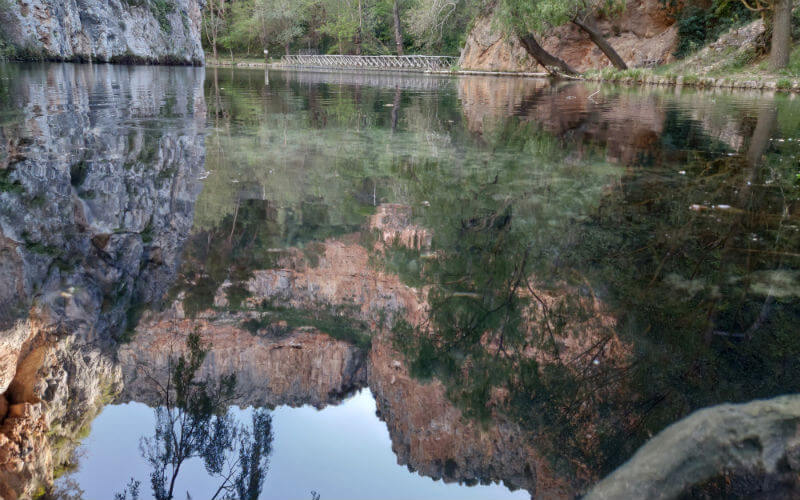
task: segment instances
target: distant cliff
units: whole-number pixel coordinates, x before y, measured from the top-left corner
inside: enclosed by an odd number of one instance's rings
[[[4,43],[11,46],[10,53],[20,58],[41,58],[70,61],[92,61],[132,63],[188,64],[203,65],[204,59],[200,33],[202,0],[14,0],[0,3],[0,35]]]

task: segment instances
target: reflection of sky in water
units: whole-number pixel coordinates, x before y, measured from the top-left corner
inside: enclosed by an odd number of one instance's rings
[[[312,489],[321,494],[322,500],[345,499],[413,499],[417,498],[474,499],[527,498],[529,493],[520,490],[512,493],[500,485],[470,487],[448,484],[408,472],[407,468],[397,464],[386,425],[377,418],[375,402],[369,390],[363,390],[338,406],[332,406],[320,411],[308,406],[300,408],[279,407],[273,413],[274,447],[262,498],[309,499]],[[107,406],[92,424],[92,434],[83,442],[79,470],[71,476],[84,489],[86,499],[113,498],[114,492],[120,492],[131,476],[141,481],[143,498],[149,498],[149,467],[139,453],[139,437],[152,434],[154,422],[152,409],[141,403]],[[199,460],[194,460],[181,472],[175,498],[182,498],[188,488],[193,498],[204,498],[206,493],[215,491],[218,483],[208,478]],[[242,421],[250,421],[250,410],[233,409]]]

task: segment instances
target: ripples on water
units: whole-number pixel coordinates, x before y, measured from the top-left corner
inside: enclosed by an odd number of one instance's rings
[[[158,404],[137,370],[143,364],[163,370],[170,340],[198,330],[211,344],[204,374],[238,373],[237,405],[272,407],[275,441],[263,496],[305,497],[316,488],[324,498],[498,497],[510,493],[500,486],[444,486],[394,465],[393,458],[421,474],[467,484],[498,481],[545,495],[578,492],[626,460],[649,436],[697,408],[797,391],[798,383],[800,267],[799,200],[800,105],[794,96],[586,85],[513,78],[302,72],[52,65],[31,67],[5,65],[0,97],[6,157],[0,196],[3,234],[17,243],[23,264],[12,264],[10,242],[3,249],[7,288],[23,294],[3,293],[3,320],[23,317],[37,298],[70,290],[71,303],[43,300],[58,314],[87,321],[77,332],[112,358],[125,386],[117,400]],[[148,488],[147,465],[139,459],[138,438],[152,432],[152,411],[140,403],[108,406],[73,459],[79,469],[58,482],[75,482],[91,496],[109,496],[134,475]],[[181,485],[204,485],[205,473],[197,461],[184,472]],[[27,173],[6,159],[23,153]],[[314,328],[335,337],[322,348]],[[291,406],[340,404],[321,411]],[[127,430],[124,443],[113,439],[121,427]],[[251,410],[232,414],[247,421]]]

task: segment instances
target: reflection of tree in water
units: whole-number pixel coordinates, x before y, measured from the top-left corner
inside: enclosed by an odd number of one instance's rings
[[[402,324],[395,329],[396,344],[409,358],[413,374],[438,377],[446,383],[449,396],[470,415],[486,418],[504,415],[541,438],[534,441],[566,472],[596,477],[618,466],[649,436],[696,408],[728,401],[742,401],[794,391],[800,386],[800,338],[796,335],[798,258],[797,207],[796,166],[783,161],[792,152],[768,147],[776,114],[768,109],[760,113],[745,154],[718,154],[724,146],[712,144],[686,117],[675,116],[666,121],[658,158],[683,157],[685,172],[676,172],[675,163],[629,169],[617,187],[580,204],[565,187],[547,184],[568,179],[576,194],[608,182],[585,171],[571,177],[557,139],[531,133],[523,148],[537,151],[537,175],[559,164],[540,178],[548,181],[518,189],[519,181],[536,177],[505,164],[451,190],[438,183],[436,203],[431,197],[431,216],[422,216],[434,235],[433,257],[412,256],[423,264],[415,280],[429,285],[430,324],[415,328]],[[569,337],[589,336],[581,351],[566,349]],[[520,139],[512,127],[503,129],[505,144]],[[616,324],[602,321],[604,313],[617,318]],[[629,347],[615,352],[615,338]],[[595,309],[595,297],[602,301],[603,309]],[[672,144],[677,136],[688,142]]]
[[[207,474],[219,481],[219,487],[208,498],[255,500],[261,493],[268,468],[273,439],[271,414],[265,409],[254,409],[249,426],[241,422],[228,410],[235,396],[236,374],[222,376],[218,379],[199,379],[197,374],[208,351],[208,346],[203,345],[197,332],[187,337],[186,353],[176,358],[170,357],[164,378],[157,376],[146,366],[139,367],[140,372],[151,382],[158,396],[154,434],[140,441],[141,454],[151,467],[150,480],[153,496],[158,500],[174,499],[176,482],[185,463],[194,459],[202,460]],[[133,479],[125,491],[116,497],[121,500],[129,497],[138,498],[139,482]]]

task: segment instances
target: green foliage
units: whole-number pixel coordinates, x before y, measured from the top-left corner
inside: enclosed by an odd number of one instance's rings
[[[348,2],[334,0],[241,0],[230,4],[224,13],[218,9],[205,9],[203,22],[205,34],[219,30],[217,45],[233,53],[261,58],[263,49],[268,48],[272,54],[281,54],[288,46],[315,50],[320,53],[337,53],[388,54],[394,52],[393,0],[363,0]],[[401,30],[404,34],[404,48],[440,55],[457,55],[465,40],[470,25],[482,3],[474,0],[408,0],[400,2]],[[206,37],[204,44],[211,49],[211,41]]]
[[[167,16],[175,11],[174,0],[149,0],[149,7],[152,13],[159,23],[161,28],[165,33],[170,34],[172,30],[171,24]]]
[[[495,11],[501,28],[510,33],[524,34],[529,33],[542,33],[548,28],[560,26],[570,22],[577,17],[602,14],[607,17],[613,17],[618,15],[625,9],[625,2],[621,0],[499,0]]]
[[[256,333],[262,328],[267,330],[267,334],[272,336],[281,337],[290,330],[302,327],[312,327],[336,339],[349,342],[363,349],[369,349],[371,342],[369,326],[366,322],[357,319],[357,306],[329,306],[320,304],[308,309],[303,309],[279,306],[265,301],[257,310],[267,313],[258,319],[253,319],[243,322],[242,326],[252,333]]]
[[[794,77],[800,77],[800,45],[794,47],[791,53],[789,63],[786,68],[780,71],[780,74],[789,76]],[[800,20],[798,23],[800,24]]]
[[[740,0],[714,0],[710,6],[704,6],[691,2],[681,9],[677,15],[678,37],[678,44],[674,53],[675,57],[682,58],[696,51],[717,38],[723,33],[733,27],[744,24],[754,19],[755,14],[747,9]]]
[[[11,179],[11,175],[14,170],[10,168],[6,168],[4,169],[0,169],[0,192],[5,192],[17,194],[22,194],[26,191],[23,186],[19,180],[15,179]]]
[[[228,300],[230,307],[234,309],[238,309],[242,308],[244,301],[251,295],[249,291],[242,285],[237,283],[230,286],[225,289],[226,296]]]

